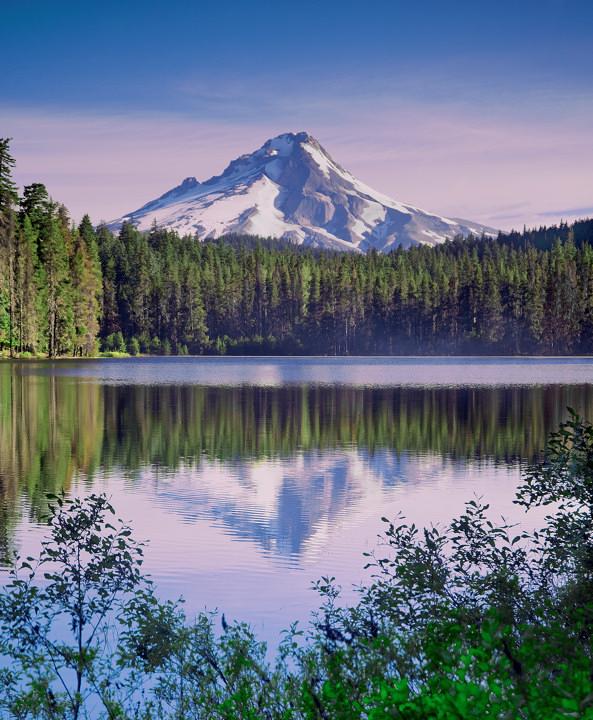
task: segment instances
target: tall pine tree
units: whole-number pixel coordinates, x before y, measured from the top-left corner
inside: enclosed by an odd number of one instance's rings
[[[16,237],[15,207],[18,200],[17,189],[12,177],[12,172],[15,162],[10,152],[10,138],[0,138],[0,145],[0,291],[0,311],[5,318],[0,317],[0,328],[5,324],[4,337],[0,339],[0,343],[8,347],[10,355],[14,356],[14,328],[16,293],[15,255]]]

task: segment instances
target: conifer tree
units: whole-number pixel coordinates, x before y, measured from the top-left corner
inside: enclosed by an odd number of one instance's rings
[[[76,338],[75,345],[78,353],[85,355],[91,355],[95,349],[100,328],[102,297],[103,291],[101,265],[97,237],[89,217],[85,214],[74,237],[74,242],[72,258],[72,277],[75,307],[74,312],[74,319],[76,327]]]
[[[3,312],[7,319],[7,331],[3,344],[7,345],[11,356],[14,354],[14,327],[16,294],[15,259],[16,232],[15,211],[15,206],[18,200],[18,194],[12,175],[12,170],[16,162],[10,152],[10,138],[0,138],[0,286],[0,291],[5,298]]]
[[[18,229],[15,253],[16,301],[16,318],[15,325],[17,329],[17,347],[20,352],[26,351],[35,353],[39,350],[40,316],[37,300],[40,295],[37,247],[37,235],[27,214],[25,215]]]
[[[44,266],[47,292],[47,344],[49,357],[55,357],[69,349],[69,326],[74,323],[72,313],[69,307],[70,293],[68,252],[63,232],[63,226],[55,215],[50,220],[47,232],[42,234],[40,238],[40,256]]]
[[[22,224],[25,216],[29,217],[32,227],[39,233],[43,224],[47,223],[50,206],[51,205],[45,184],[40,183],[33,183],[24,187],[23,195],[20,201],[20,211],[19,216]]]

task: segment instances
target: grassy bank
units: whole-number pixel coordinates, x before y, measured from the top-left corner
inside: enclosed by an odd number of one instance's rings
[[[90,360],[102,358],[125,358],[134,357],[129,353],[125,352],[109,351],[100,352],[94,355],[77,356],[71,355],[62,355],[50,358],[47,353],[38,353],[36,354],[27,352],[15,353],[12,358],[6,350],[0,353],[0,360],[49,360],[53,361],[68,360]],[[142,355],[137,355],[136,357],[145,357]]]

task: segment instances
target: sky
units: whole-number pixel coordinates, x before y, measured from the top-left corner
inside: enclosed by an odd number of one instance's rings
[[[341,165],[381,192],[433,212],[477,221],[502,229],[553,223],[593,214],[593,4],[587,0],[496,0],[337,1],[137,0],[0,0],[0,136],[13,138],[17,183],[45,182],[52,196],[66,205],[76,220],[87,211],[95,222],[115,218],[134,209],[193,175],[202,180],[220,172],[235,156],[257,149],[270,137],[283,132],[304,130],[315,136]]]

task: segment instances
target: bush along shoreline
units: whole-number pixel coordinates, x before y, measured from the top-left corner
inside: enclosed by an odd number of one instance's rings
[[[550,506],[544,526],[537,531],[517,533],[510,525],[489,520],[487,503],[471,499],[460,516],[443,528],[420,528],[401,519],[386,521],[382,544],[367,559],[374,575],[353,606],[343,607],[333,577],[316,582],[321,602],[308,627],[291,626],[272,655],[248,625],[205,613],[189,619],[180,603],[160,602],[151,581],[142,574],[143,545],[119,519],[104,494],[80,499],[51,496],[49,532],[38,557],[19,558],[0,596],[0,717],[13,719],[228,719],[297,720],[398,718],[412,720],[461,718],[546,720],[593,717],[593,427],[574,414],[550,438],[544,460],[526,471],[514,501],[527,511],[538,506]]]

